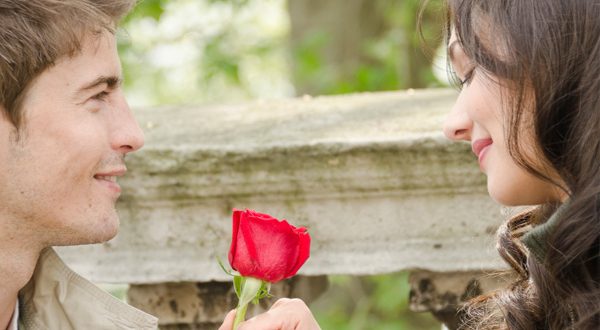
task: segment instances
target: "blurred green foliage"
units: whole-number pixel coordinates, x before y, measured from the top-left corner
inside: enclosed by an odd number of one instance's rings
[[[164,6],[167,2],[167,0],[144,0],[139,2],[134,11],[129,15],[125,19],[124,23],[127,24],[129,22],[143,18],[152,18],[159,21],[164,11]]]
[[[442,326],[429,313],[412,313],[408,308],[409,287],[408,282],[408,272],[401,273],[372,276],[355,277],[351,276],[330,276],[330,289],[320,298],[310,306],[316,318],[323,329],[350,330],[389,330],[416,329],[425,330],[432,329],[439,330]]]
[[[314,19],[303,26],[307,30],[300,33],[302,37],[291,49],[296,78],[295,84],[306,92],[314,94],[340,94],[357,92],[393,90],[412,88],[438,87],[442,85],[431,71],[436,48],[441,45],[444,12],[441,0],[432,0],[426,7],[421,0],[353,0],[371,12],[339,12],[339,15],[349,15],[338,22],[334,18],[342,8],[317,8],[308,14],[316,14],[322,10],[327,10],[331,19]],[[357,45],[352,54],[338,54],[331,56],[331,47],[349,48],[347,43],[337,43],[336,39],[352,39]],[[360,25],[360,29],[354,29],[355,37],[349,37],[348,29],[336,27],[341,24]],[[338,0],[339,6],[345,6],[344,1]]]
[[[372,12],[363,14],[373,18],[360,24],[375,25],[373,34],[357,37],[352,57],[346,62],[327,56],[328,50],[336,46],[335,35],[318,21],[310,22],[315,26],[309,31],[301,31],[303,37],[299,40],[289,39],[290,35],[297,34],[289,20],[293,13],[286,13],[285,0],[142,0],[123,24],[130,37],[123,38],[119,48],[124,68],[125,83],[131,99],[142,105],[218,102],[258,98],[285,97],[304,94],[334,94],[442,86],[430,69],[434,51],[440,42],[443,13],[440,0],[432,0],[425,10],[423,17],[423,36],[431,43],[424,46],[417,30],[418,16],[421,0],[349,0],[366,2]],[[272,15],[278,10],[282,12],[279,26],[273,28]],[[159,64],[166,61],[180,62],[174,65]],[[263,8],[277,8],[266,13]],[[310,3],[311,0],[292,0]],[[338,0],[342,7],[346,2]],[[332,16],[337,10],[332,7]]]
[[[275,96],[292,96],[293,90],[287,78],[285,24],[274,23],[261,16],[260,10],[271,2],[274,6],[269,12],[281,15],[281,0],[144,0],[139,3],[132,13],[123,21],[119,49],[123,66],[126,91],[134,106],[147,105],[218,102]]]

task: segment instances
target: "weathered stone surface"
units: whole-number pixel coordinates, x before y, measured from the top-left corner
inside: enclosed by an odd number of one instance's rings
[[[438,271],[453,271],[499,268],[502,264],[494,249],[494,232],[502,218],[499,207],[487,197],[485,182],[468,144],[448,142],[441,133],[441,124],[455,97],[455,92],[447,90],[381,93],[274,101],[259,101],[242,105],[148,109],[139,109],[136,114],[146,133],[146,147],[128,159],[129,174],[122,180],[123,194],[118,206],[122,220],[120,233],[116,238],[103,245],[59,249],[61,254],[77,271],[98,282],[157,283],[163,282],[229,280],[216,263],[216,256],[226,259],[231,232],[231,208],[252,208],[308,227],[313,238],[312,255],[300,273],[307,275],[338,274],[374,274],[416,268]]]
[[[430,312],[437,318],[446,325],[447,329],[458,329],[459,321],[458,311],[468,300],[477,296],[490,293],[495,290],[506,287],[514,277],[505,272],[491,271],[450,272],[440,273],[426,271],[413,271],[408,279],[411,287],[410,296],[410,310],[418,312]]]
[[[217,282],[195,283],[188,282],[145,285],[132,285],[128,291],[128,302],[132,305],[145,311],[159,318],[161,329],[216,329],[222,322],[227,312],[236,307],[237,301],[231,280],[227,282]],[[282,297],[300,298],[309,303],[319,297],[328,287],[327,276],[308,277],[304,276],[299,276],[274,284],[271,289],[271,298],[261,300],[260,305],[250,305],[247,316],[249,318],[265,311],[278,299]]]

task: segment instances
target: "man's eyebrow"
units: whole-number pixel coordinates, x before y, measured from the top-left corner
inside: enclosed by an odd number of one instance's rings
[[[122,78],[118,76],[101,76],[91,82],[86,84],[77,91],[77,94],[81,93],[94,88],[100,85],[106,84],[110,89],[114,88],[118,86],[122,83]]]

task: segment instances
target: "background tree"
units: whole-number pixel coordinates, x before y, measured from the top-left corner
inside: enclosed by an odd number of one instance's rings
[[[259,98],[287,97],[306,94],[318,95],[442,86],[431,71],[433,52],[425,53],[416,28],[420,0],[150,0],[143,0],[127,20],[125,27],[128,32],[121,45],[121,53],[125,66],[126,86],[134,105],[197,103],[232,101]],[[440,43],[440,0],[433,0],[424,12],[423,31],[426,39],[431,41],[425,51],[435,49]]]
[[[433,56],[425,56],[417,29],[417,18],[421,1],[409,0],[290,0],[287,7],[290,15],[291,27],[290,35],[294,84],[299,94],[333,94],[366,91],[391,90],[440,86],[431,71]],[[442,22],[439,7],[439,1],[435,1],[424,10],[423,23],[425,37],[434,42],[430,45],[433,49],[439,45],[439,31],[436,22]]]

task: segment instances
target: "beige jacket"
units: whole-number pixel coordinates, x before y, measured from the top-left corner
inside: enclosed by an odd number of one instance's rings
[[[52,248],[48,248],[42,252],[33,276],[29,283],[22,289],[19,295],[19,330],[85,330],[108,329],[112,330],[121,329],[157,329],[157,318],[136,309],[120,301],[74,272],[67,267]]]

